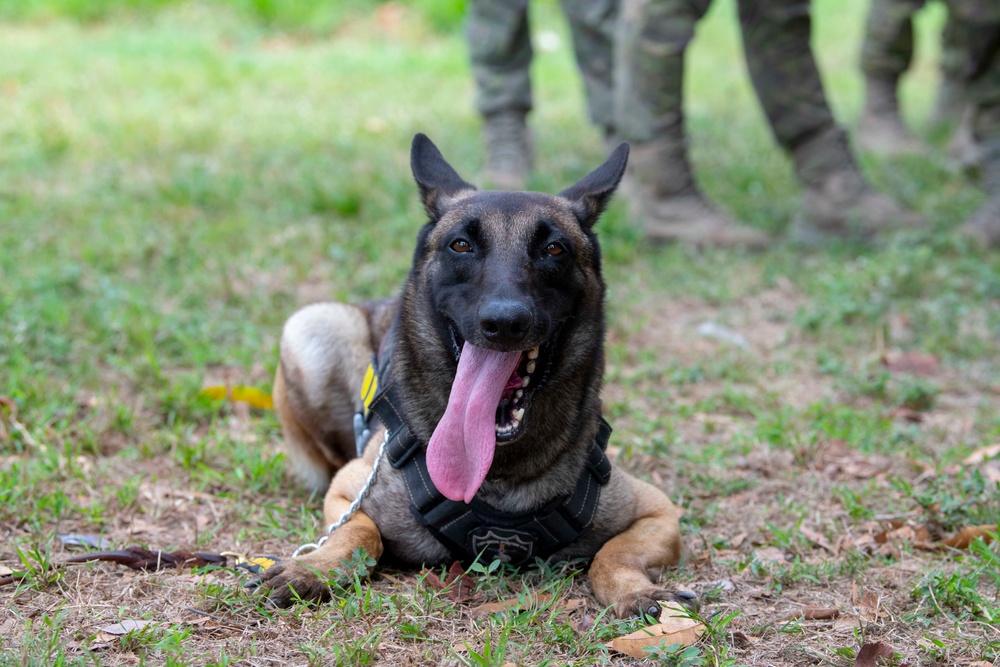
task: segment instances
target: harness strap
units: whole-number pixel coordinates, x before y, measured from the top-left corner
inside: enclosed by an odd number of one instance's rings
[[[602,417],[579,482],[572,493],[554,498],[540,508],[518,514],[502,512],[475,497],[469,505],[445,498],[432,483],[426,462],[426,453],[421,443],[410,430],[401,412],[388,376],[389,354],[384,349],[378,361],[376,377],[384,381],[368,404],[363,420],[366,426],[374,413],[390,433],[385,453],[391,466],[402,471],[411,500],[410,511],[458,560],[469,561],[483,554],[489,559],[497,559],[515,564],[523,563],[537,557],[546,558],[578,539],[591,525],[596,515],[602,486],[608,483],[612,468],[605,451],[612,429]]]

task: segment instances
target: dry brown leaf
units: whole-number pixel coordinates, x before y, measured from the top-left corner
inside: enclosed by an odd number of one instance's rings
[[[808,540],[832,554],[836,553],[834,546],[821,534],[806,527],[802,526],[798,529]]]
[[[854,615],[841,615],[834,621],[833,628],[835,632],[851,631],[858,625],[859,617]]]
[[[154,623],[154,621],[144,620],[135,620],[129,619],[101,628],[100,632],[112,635],[124,635],[136,631],[140,631],[146,627]]]
[[[658,623],[635,632],[616,638],[606,645],[611,649],[639,659],[649,657],[649,653],[643,649],[660,645],[680,644],[684,646],[688,646],[697,642],[706,629],[704,624],[685,615],[687,611],[675,602],[664,604]]]
[[[883,615],[884,608],[879,597],[870,591],[862,596],[858,601],[857,606],[860,612],[861,617],[868,621],[874,621]]]
[[[969,667],[996,667],[993,663],[985,661],[974,661],[976,662],[969,663]]]
[[[447,596],[455,602],[464,602],[472,598],[475,592],[475,585],[465,574],[465,570],[459,562],[455,561],[449,568],[443,582],[433,571],[426,571],[425,581],[433,588],[440,591],[447,589]]]
[[[579,634],[584,634],[592,628],[594,624],[594,619],[589,614],[585,613],[572,623],[572,624]]]
[[[834,620],[840,615],[840,611],[836,608],[814,607],[806,607],[799,610],[796,610],[786,615],[782,620],[789,621],[798,619],[807,620]]]
[[[780,549],[772,546],[773,547],[766,547],[754,550],[753,555],[759,561],[764,562],[768,561],[784,563],[786,561],[784,552]]]
[[[478,606],[470,610],[472,614],[481,615],[487,615],[513,609],[514,610],[522,610],[527,609],[550,602],[553,598],[552,594],[546,593],[535,595],[528,593],[501,601],[486,603]]]
[[[882,358],[883,365],[892,372],[908,373],[916,375],[933,375],[939,368],[939,360],[934,355],[918,352],[905,352],[897,350],[892,350],[885,353]]]
[[[890,418],[911,423],[921,423],[925,418],[924,412],[905,407],[899,407],[892,410],[889,414]]]
[[[9,576],[13,574],[13,570],[4,565],[0,565],[0,577]]]
[[[995,458],[1000,456],[1000,443],[995,444],[977,449],[963,460],[963,464],[968,465],[977,465],[984,462],[989,459]]]
[[[843,440],[836,439],[822,442],[818,445],[813,463],[812,468],[823,473],[832,478],[847,477],[858,479],[870,479],[886,471],[889,466],[888,460],[882,457],[872,455],[866,456],[850,448]]]
[[[872,644],[865,644],[857,654],[855,662],[855,667],[876,667],[880,659],[891,659],[894,653],[894,649],[880,641]]]
[[[987,524],[989,525],[971,526],[965,527],[952,537],[941,541],[942,546],[958,549],[967,549],[975,539],[982,538],[986,543],[990,543],[994,539],[993,535],[997,534],[999,527],[995,524]]]

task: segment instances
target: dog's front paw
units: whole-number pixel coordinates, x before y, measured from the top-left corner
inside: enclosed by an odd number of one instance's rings
[[[297,561],[293,560],[286,563],[277,564],[264,571],[254,584],[267,595],[268,603],[276,607],[283,608],[289,607],[300,601],[322,602],[330,598],[331,592],[328,584],[317,575],[316,571],[305,566]]]
[[[689,609],[695,610],[698,608],[696,595],[687,591],[679,591],[654,587],[650,587],[626,596],[614,605],[615,614],[620,618],[634,618],[646,615],[656,617],[660,615],[664,603],[675,602]]]

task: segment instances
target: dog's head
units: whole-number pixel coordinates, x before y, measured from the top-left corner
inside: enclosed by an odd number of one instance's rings
[[[438,376],[450,391],[445,411],[428,443],[428,464],[433,480],[445,496],[470,502],[489,470],[496,445],[514,442],[530,432],[542,435],[556,418],[535,412],[545,396],[560,393],[547,388],[562,378],[587,393],[602,365],[604,287],[600,272],[600,249],[592,229],[623,176],[628,154],[628,144],[621,144],[603,165],[557,196],[531,192],[479,191],[460,177],[426,136],[418,134],[412,144],[411,165],[429,221],[420,232],[404,310],[427,320],[413,323],[428,353],[444,350],[450,358]],[[580,404],[584,396],[558,396]]]

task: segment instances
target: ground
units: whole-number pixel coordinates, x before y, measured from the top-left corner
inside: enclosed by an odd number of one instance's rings
[[[287,556],[322,531],[319,503],[287,479],[276,418],[270,410],[202,395],[203,387],[226,385],[269,391],[281,324],[297,307],[322,299],[357,300],[391,294],[404,277],[422,212],[408,170],[408,141],[417,130],[429,134],[459,171],[476,182],[483,158],[457,4],[348,2],[324,13],[309,13],[313,3],[0,1],[0,383],[0,582],[10,569],[12,582],[0,586],[0,664],[273,664],[643,664],[604,645],[650,621],[614,621],[593,601],[580,563],[514,572],[476,570],[439,592],[445,572],[379,571],[366,580],[357,561],[334,602],[275,612],[243,585],[250,575],[231,567],[139,572],[111,563],[59,566],[80,552],[64,536],[91,536],[105,546]],[[945,157],[946,130],[928,126],[942,9],[932,5],[918,19],[919,55],[902,91],[907,119],[932,145],[927,155],[894,162],[863,155],[864,171],[879,187],[926,216],[926,228],[872,248],[841,244],[805,253],[782,239],[797,205],[798,190],[784,156],[774,147],[741,65],[732,3],[719,1],[699,30],[689,65],[689,116],[695,161],[706,191],[743,220],[776,235],[774,248],[756,255],[647,247],[619,201],[599,224],[609,296],[608,364],[604,397],[617,464],[659,486],[684,508],[685,562],[663,580],[698,593],[707,631],[689,652],[665,648],[645,664],[853,664],[862,645],[880,642],[894,650],[893,664],[968,665],[1000,658],[997,542],[986,543],[1000,504],[1000,253],[970,246],[953,232],[982,196]],[[534,6],[539,42],[535,71],[538,170],[531,187],[552,192],[575,181],[604,158],[601,138],[586,122],[562,17],[552,1]],[[834,111],[850,126],[859,110],[858,42],[866,5],[862,0],[816,0],[816,43]],[[946,541],[965,528],[985,527],[969,545]],[[499,612],[480,605],[521,597]]]

